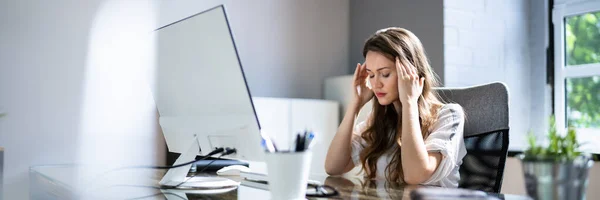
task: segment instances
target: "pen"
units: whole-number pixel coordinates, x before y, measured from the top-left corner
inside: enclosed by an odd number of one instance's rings
[[[267,148],[268,151],[271,152],[276,152],[277,150],[274,143],[272,141],[266,134],[267,133],[261,132],[262,141],[261,144],[262,145]]]
[[[306,144],[307,132],[305,131],[302,135],[300,139],[301,144],[300,146],[302,151],[306,150]]]
[[[308,136],[305,141],[306,141],[305,144],[305,149],[309,149],[313,146],[314,134],[312,131],[310,131]]]
[[[297,134],[296,139],[295,151],[298,152],[304,151],[302,149],[302,144],[303,146],[300,134]]]
[[[269,148],[267,147],[265,139],[261,139],[261,146],[266,150],[270,152]]]
[[[309,144],[309,141],[310,135],[307,135],[307,131],[305,130],[304,134],[303,132],[304,136],[304,140],[303,143],[304,141],[303,149],[304,149],[306,150]]]
[[[262,147],[266,150],[270,152],[277,152],[278,150],[277,146],[270,140],[269,140],[270,142],[268,146],[267,144],[267,140],[263,139],[262,138],[261,143]]]

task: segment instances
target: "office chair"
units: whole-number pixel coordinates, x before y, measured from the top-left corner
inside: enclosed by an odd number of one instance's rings
[[[509,140],[509,125],[508,92],[506,85],[499,82],[492,83],[463,88],[436,88],[442,100],[451,103],[456,103],[462,106],[465,112],[466,118],[464,128],[464,140],[467,153],[459,170],[461,178],[458,187],[498,193],[500,192],[507,155]]]

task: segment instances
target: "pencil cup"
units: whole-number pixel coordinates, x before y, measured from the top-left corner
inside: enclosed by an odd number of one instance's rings
[[[268,185],[272,200],[292,200],[305,199],[308,178],[312,156],[312,151],[304,151],[302,152],[275,152],[271,153],[267,152],[265,156],[267,167]]]

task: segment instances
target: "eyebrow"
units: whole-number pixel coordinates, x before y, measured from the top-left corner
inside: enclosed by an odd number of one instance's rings
[[[388,69],[391,67],[383,67],[376,70],[377,71],[384,69]],[[372,70],[366,69],[367,71],[371,71]]]

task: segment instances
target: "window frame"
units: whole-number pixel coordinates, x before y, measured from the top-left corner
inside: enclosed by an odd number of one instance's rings
[[[591,12],[596,12],[600,11],[600,1],[586,0],[581,1],[571,0],[560,4],[555,4],[553,7],[553,17],[552,21],[554,26],[554,78],[554,110],[556,125],[558,131],[564,133],[566,129],[566,124],[567,114],[566,110],[567,106],[566,97],[566,80],[569,78],[578,78],[596,76],[600,76],[600,63],[585,64],[568,67],[566,63],[566,57],[565,27],[566,17],[583,14]]]

